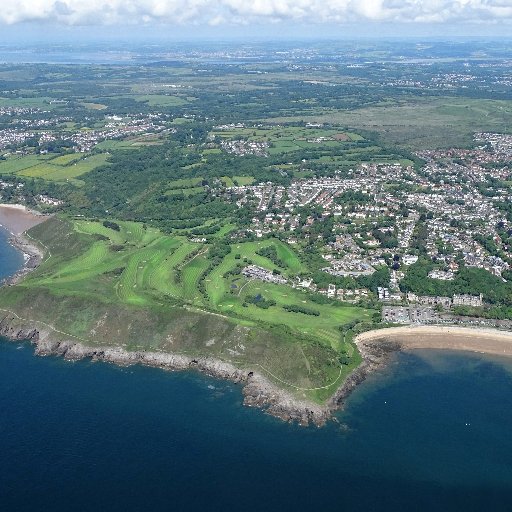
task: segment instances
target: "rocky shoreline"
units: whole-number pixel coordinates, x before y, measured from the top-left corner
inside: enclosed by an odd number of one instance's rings
[[[0,285],[14,285],[20,281],[29,273],[40,265],[43,260],[44,254],[42,250],[33,243],[24,235],[19,235],[15,236],[11,236],[8,241],[10,245],[17,249],[24,254],[25,261],[23,267],[14,274],[0,282]]]
[[[61,333],[53,333],[49,327],[38,322],[31,322],[18,318],[14,313],[4,313],[0,315],[0,336],[15,342],[30,341],[35,347],[35,354],[42,356],[61,356],[68,360],[73,361],[88,358],[95,361],[102,361],[124,366],[138,364],[174,371],[196,370],[212,377],[231,381],[243,385],[244,405],[259,408],[271,415],[284,421],[295,422],[305,426],[312,424],[318,426],[324,425],[331,416],[330,407],[318,405],[312,402],[297,399],[291,394],[275,385],[259,372],[242,370],[229,363],[214,358],[202,357],[195,358],[183,355],[161,352],[129,351],[117,346],[90,346],[76,339],[68,339]],[[44,257],[43,251],[23,234],[15,234],[11,231],[9,243],[25,254],[25,264],[18,272],[0,282],[0,286],[10,286],[19,282],[29,273],[40,265]]]
[[[117,346],[90,346],[80,341],[63,338],[57,339],[63,334],[56,335],[47,327],[38,328],[28,325],[13,314],[9,313],[0,315],[0,336],[14,342],[31,342],[35,347],[35,354],[41,356],[60,356],[70,361],[85,359],[105,362],[122,366],[128,366],[137,364],[172,371],[195,370],[215,378],[227,380],[243,386],[244,405],[261,409],[270,415],[287,422],[293,422],[303,426],[313,425],[319,427],[323,426],[333,418],[333,413],[341,409],[349,395],[371,374],[385,367],[396,352],[410,348],[402,342],[394,339],[383,329],[361,334],[354,340],[364,361],[346,379],[326,405],[322,406],[309,401],[298,399],[290,393],[274,384],[259,372],[241,369],[229,363],[210,357],[195,357],[164,352],[139,351],[130,351]]]
[[[23,267],[10,277],[0,281],[0,285],[12,285],[17,283],[27,275],[31,271],[39,266],[43,260],[44,256],[43,250],[29,239],[25,232],[28,229],[46,220],[51,217],[34,210],[32,210],[22,205],[0,204],[0,226],[10,234],[8,241],[10,245],[22,252],[24,256],[24,263]]]
[[[12,314],[7,314],[0,317],[0,336],[14,342],[30,341],[35,347],[35,354],[41,356],[60,356],[71,361],[88,359],[126,366],[137,364],[173,371],[196,370],[210,376],[243,385],[244,405],[258,408],[275,417],[288,422],[296,422],[304,426],[312,425],[323,426],[332,417],[330,408],[299,400],[270,382],[266,377],[259,373],[240,369],[231,364],[212,358],[195,358],[183,355],[159,352],[139,351],[130,351],[114,346],[89,346],[81,342],[66,339],[56,340],[49,329],[40,329],[20,324],[20,320]]]
[[[330,401],[331,411],[342,407],[345,400],[369,375],[385,367],[390,361],[394,354],[400,351],[420,349],[455,350],[507,356],[512,356],[512,332],[496,330],[473,328],[463,328],[455,326],[432,326],[425,326],[385,328],[360,333],[354,341],[362,357],[362,364],[351,373],[343,384],[336,392]]]
[[[443,333],[454,336],[456,331],[467,331],[467,329],[438,327],[438,333],[435,326],[376,330],[359,334],[354,341],[362,357],[362,362],[345,380],[325,405],[319,405],[310,401],[298,399],[291,393],[273,383],[260,372],[241,369],[229,363],[210,357],[194,357],[170,353],[126,350],[117,346],[90,345],[83,341],[53,330],[47,324],[21,319],[11,312],[0,313],[0,336],[16,342],[28,341],[35,345],[35,354],[43,356],[55,355],[73,361],[87,358],[124,366],[137,364],[174,371],[195,370],[210,376],[243,385],[244,405],[259,408],[271,415],[284,421],[295,422],[304,426],[310,425],[323,426],[333,417],[333,413],[342,408],[346,399],[368,376],[387,365],[393,354],[401,350],[419,348],[453,348],[461,350],[474,350],[500,354],[495,348],[483,350],[480,342],[472,345],[467,342],[468,332],[464,333],[464,343],[452,344],[445,341],[436,344],[433,337],[444,329]],[[0,286],[16,284],[43,262],[44,252],[24,234],[11,235],[9,243],[25,254],[25,264],[17,273],[1,282]],[[486,332],[473,329],[470,336],[485,336]],[[512,333],[508,333],[510,345],[508,349],[512,356]],[[421,329],[426,329],[432,336],[426,338]],[[411,338],[410,329],[416,329]],[[496,333],[486,334],[496,337]]]
[[[355,342],[362,357],[362,363],[347,377],[345,381],[337,390],[329,402],[330,411],[340,410],[343,406],[345,401],[353,391],[373,373],[385,367],[389,362],[394,354],[402,349],[400,344],[391,340],[386,339],[382,339],[377,343],[367,342],[356,337]]]

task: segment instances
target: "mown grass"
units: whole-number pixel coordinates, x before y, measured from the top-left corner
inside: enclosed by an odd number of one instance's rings
[[[343,150],[351,143],[365,141],[361,135],[355,133],[342,131],[337,129],[319,128],[273,126],[266,128],[240,128],[229,130],[218,130],[213,132],[214,135],[223,139],[235,139],[239,137],[243,137],[250,141],[263,142],[267,142],[271,144],[268,150],[269,154],[273,155],[277,155],[289,153],[305,149],[322,150],[329,151],[335,149]]]

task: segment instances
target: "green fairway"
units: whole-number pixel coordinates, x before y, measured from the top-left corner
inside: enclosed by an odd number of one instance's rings
[[[195,303],[203,303],[203,298],[198,289],[199,279],[208,266],[208,260],[202,255],[197,256],[183,267],[182,273],[183,295],[184,298]]]

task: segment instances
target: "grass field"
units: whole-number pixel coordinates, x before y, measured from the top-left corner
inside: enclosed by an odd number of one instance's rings
[[[353,346],[343,340],[339,327],[355,319],[369,319],[372,312],[356,307],[347,307],[340,304],[317,304],[303,291],[288,285],[279,285],[246,278],[232,269],[251,262],[271,270],[278,268],[273,262],[257,253],[260,249],[273,245],[284,267],[279,269],[291,282],[296,274],[304,270],[303,264],[291,247],[276,239],[232,244],[230,253],[215,264],[209,259],[208,244],[191,242],[184,236],[170,236],[137,223],[119,221],[119,230],[108,229],[101,222],[80,220],[68,221],[55,218],[31,230],[31,235],[49,248],[48,259],[19,285],[0,292],[0,306],[8,305],[20,314],[38,318],[52,318],[61,331],[99,343],[112,343],[112,337],[124,336],[123,344],[136,348],[147,347],[220,357],[242,366],[258,365],[273,379],[296,390],[300,388],[304,396],[321,401],[329,396],[359,360],[355,354],[350,365],[342,365],[338,359],[344,354],[354,354]],[[319,312],[318,316],[289,312],[282,307],[291,305],[305,306]],[[257,294],[276,304],[264,310],[249,300]],[[118,317],[127,316],[126,325],[118,326]],[[156,326],[146,326],[151,335],[140,331],[151,320]],[[223,335],[214,336],[222,323]],[[115,318],[109,316],[113,310],[117,312]]]
[[[512,121],[512,101],[500,100],[457,98],[450,97],[442,98],[416,98],[390,101],[381,104],[349,111],[336,111],[300,118],[307,121],[316,122],[337,123],[357,129],[362,129],[378,133],[384,142],[391,144],[397,144],[409,150],[417,150],[450,147],[465,147],[472,143],[473,134],[478,131],[510,132]],[[275,122],[288,122],[299,120],[292,117],[271,120]]]
[[[151,106],[172,107],[185,105],[189,102],[184,98],[176,96],[157,94],[153,94],[151,95],[138,95],[132,96],[136,101],[143,102],[147,102]]]
[[[103,110],[107,108],[107,106],[99,103],[89,102],[86,102],[82,103],[82,105],[87,108],[93,110]]]
[[[89,155],[85,155],[80,153],[73,153],[54,157],[51,155],[46,155],[8,156],[6,160],[0,161],[0,173],[11,174],[32,178],[41,178],[50,181],[55,181],[60,182],[71,181],[88,172],[100,166],[105,164],[109,155],[105,153]]]
[[[270,142],[269,154],[276,155],[298,151],[305,149],[324,150],[341,149],[349,143],[364,141],[363,137],[355,133],[345,132],[335,129],[275,126],[266,128],[240,128],[229,130],[221,130],[213,131],[212,135],[225,139],[230,140],[242,137],[250,141],[263,142]]]
[[[0,107],[43,108],[46,110],[55,108],[57,104],[51,104],[50,102],[53,98],[45,97],[41,97],[38,96],[34,97],[30,97],[10,98],[0,97]]]
[[[357,165],[363,162],[388,163],[394,163],[404,158],[399,154],[384,151],[382,147],[366,139],[360,134],[340,128],[324,127],[288,126],[285,124],[273,126],[252,128],[240,128],[225,130],[214,130],[211,135],[223,140],[235,140],[241,138],[248,141],[269,143],[267,151],[270,156],[281,156],[290,155],[290,159],[296,153],[302,153],[309,162],[316,162],[332,166],[334,170],[341,165],[348,167]],[[343,122],[325,117],[325,122],[334,125],[347,126]],[[231,186],[236,177],[231,178],[223,178],[227,186]],[[271,122],[285,122],[292,119],[282,118],[284,119],[267,120]],[[284,170],[286,164],[282,164],[278,167]],[[236,180],[241,184],[248,184],[243,181]],[[413,162],[404,161],[408,166]],[[323,117],[318,120],[323,122]],[[296,123],[299,119],[293,119]]]

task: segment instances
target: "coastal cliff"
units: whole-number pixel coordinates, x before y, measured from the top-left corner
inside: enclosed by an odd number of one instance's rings
[[[310,402],[298,400],[290,394],[274,385],[262,374],[252,371],[242,370],[229,363],[212,358],[204,357],[195,358],[183,355],[169,353],[145,351],[130,351],[116,346],[89,346],[80,342],[67,339],[56,339],[49,330],[36,328],[26,325],[13,315],[0,316],[0,336],[15,342],[27,341],[35,345],[35,353],[40,356],[60,356],[70,361],[88,359],[125,366],[138,364],[173,371],[195,370],[210,376],[243,385],[244,405],[259,408],[271,415],[284,421],[298,423],[304,426],[312,425],[323,426],[331,416],[332,412],[329,407],[323,407]]]
[[[505,350],[512,355],[512,336],[501,333],[508,341],[496,340],[496,331],[483,337],[481,330],[436,327],[381,329],[360,334],[354,340],[362,357],[361,364],[350,373],[342,367],[338,376],[326,373],[311,377],[310,361],[323,356],[332,370],[336,354],[324,348],[321,352],[280,330],[268,330],[243,326],[216,312],[198,310],[185,306],[168,294],[159,293],[157,303],[148,292],[130,294],[127,301],[118,300],[122,284],[117,278],[120,267],[112,271],[108,267],[91,281],[88,293],[50,293],[44,278],[42,287],[29,277],[19,286],[4,286],[0,311],[0,335],[11,340],[32,342],[38,355],[58,355],[70,360],[88,359],[122,365],[137,364],[176,371],[195,370],[217,378],[229,380],[243,385],[244,405],[259,408],[280,419],[305,425],[324,425],[343,404],[356,387],[372,373],[384,366],[396,351],[414,348],[452,348],[502,354]],[[32,232],[44,251],[33,242],[31,236],[22,234],[10,239],[10,243],[25,253],[25,266],[5,283],[11,285],[16,284],[44,260],[46,269],[61,258],[69,260],[69,246],[81,255],[90,245],[86,235],[79,234],[69,222],[54,218]],[[336,392],[321,406],[313,400],[326,400],[326,395],[314,394],[319,390],[332,392],[335,383],[342,383]],[[52,274],[56,282],[74,277],[75,269],[66,275]],[[148,304],[153,307],[138,307],[133,300]],[[138,289],[136,281],[129,290]],[[277,368],[271,366],[271,362],[278,362]],[[114,292],[109,301],[108,292]],[[282,376],[292,375],[285,381]]]

